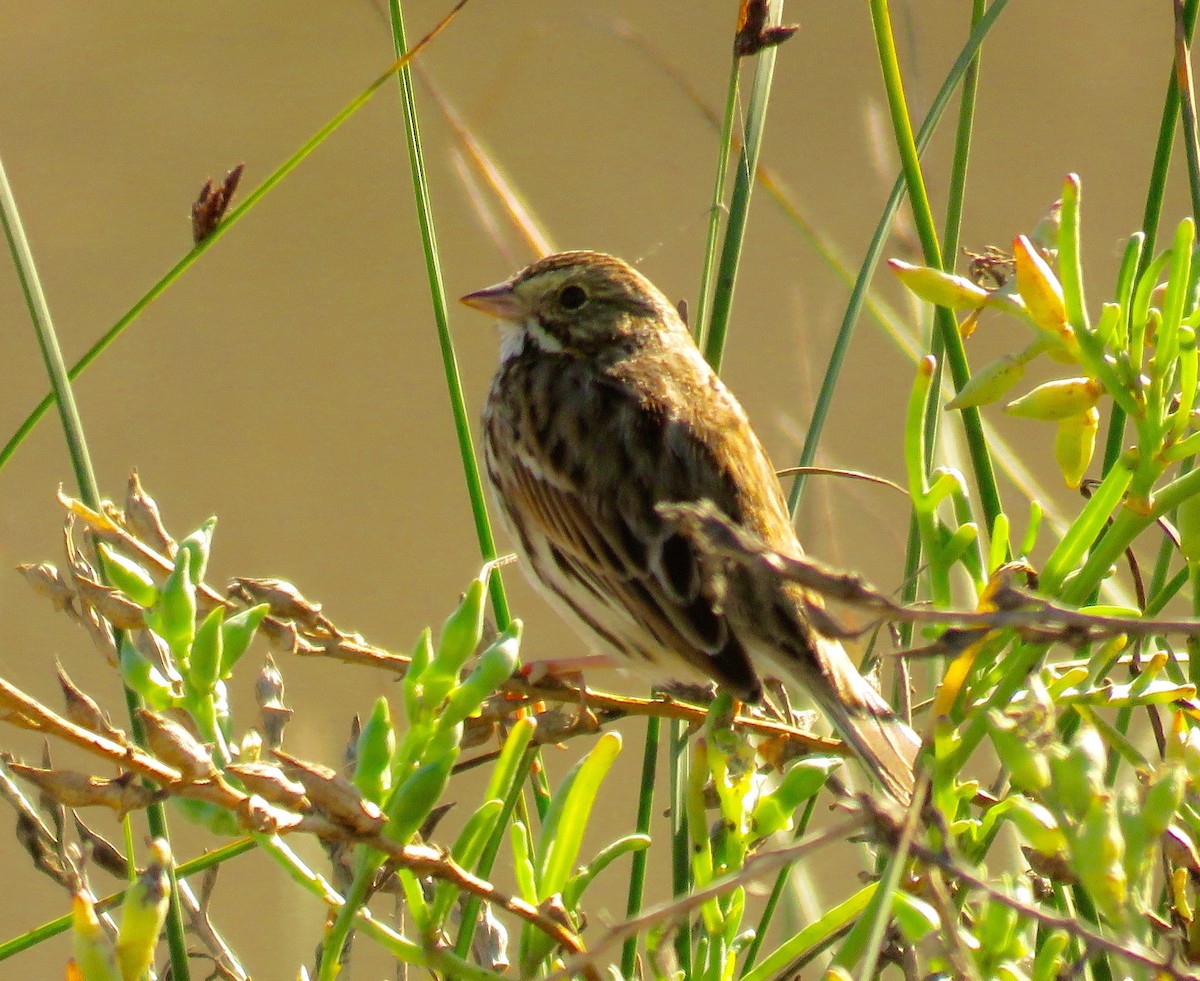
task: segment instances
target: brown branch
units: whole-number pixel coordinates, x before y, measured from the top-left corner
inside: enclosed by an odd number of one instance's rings
[[[327,841],[364,844],[385,854],[390,860],[419,874],[450,882],[461,890],[500,907],[542,931],[569,953],[580,954],[586,949],[578,936],[528,902],[505,892],[457,865],[444,851],[429,845],[405,845],[387,838],[381,831],[367,836],[315,812],[299,815],[237,790],[217,774],[202,780],[188,780],[175,769],[135,746],[93,733],[63,718],[0,677],[0,707],[8,709],[43,732],[70,743],[121,768],[135,772],[173,795],[207,801],[232,813],[244,829],[261,833],[307,832]],[[599,973],[588,975],[599,981]]]
[[[518,705],[540,701],[551,701],[582,705],[597,715],[602,723],[634,716],[650,716],[685,721],[695,726],[702,725],[707,717],[707,708],[669,699],[626,696],[560,683],[534,683],[518,676],[505,683],[498,698],[502,700],[517,695],[522,701]],[[791,741],[808,752],[849,755],[849,751],[840,740],[815,735],[781,722],[740,713],[733,720],[734,727],[744,732]]]
[[[876,616],[867,626],[852,630],[841,628],[825,613],[821,626],[848,638],[866,633],[885,621],[925,625],[954,624],[975,630],[1012,629],[1031,639],[1068,642],[1074,646],[1118,635],[1176,634],[1189,637],[1200,636],[1200,619],[1153,620],[1086,614],[1033,595],[1008,582],[995,583],[988,599],[994,610],[939,610],[900,604],[873,587],[857,574],[840,571],[808,558],[792,557],[773,551],[746,530],[728,521],[709,501],[690,504],[661,505],[658,510],[716,564],[727,561],[793,582],[827,599],[869,611]]]
[[[603,724],[634,716],[654,716],[685,721],[698,726],[704,722],[707,709],[675,700],[623,696],[562,683],[533,681],[516,676],[504,685],[497,697],[489,702],[485,714],[507,717],[537,700],[586,706]],[[320,627],[303,627],[281,616],[267,615],[261,627],[275,647],[300,656],[329,658],[352,664],[389,671],[401,676],[406,672],[410,658],[365,643],[360,637],[339,631],[327,618],[315,615],[310,619]],[[85,523],[99,539],[106,541],[165,576],[172,570],[174,562],[150,547],[104,513],[94,511],[73,498],[59,494],[60,504]],[[840,740],[815,735],[776,721],[739,714],[733,724],[744,732],[790,741],[806,752],[848,754]],[[233,611],[237,606],[203,582],[197,588],[197,610],[202,617],[219,605]],[[591,730],[582,727],[558,733],[557,742]],[[307,604],[318,612],[319,606]]]

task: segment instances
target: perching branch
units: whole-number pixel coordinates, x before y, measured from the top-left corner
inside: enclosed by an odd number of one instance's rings
[[[821,607],[813,603],[808,611],[821,632],[849,639],[869,632],[886,622],[931,625],[953,624],[965,629],[949,629],[939,643],[921,651],[926,654],[954,654],[989,630],[1010,629],[1028,641],[1061,642],[1074,647],[1120,635],[1149,636],[1169,633],[1189,637],[1200,636],[1200,619],[1140,619],[1085,613],[1062,606],[1027,592],[1014,583],[1016,567],[1006,570],[1010,575],[994,580],[988,591],[988,610],[937,610],[897,603],[856,574],[833,569],[813,559],[787,556],[771,549],[743,528],[731,523],[708,501],[698,503],[659,505],[659,513],[691,539],[710,564],[713,576],[721,576],[724,564],[731,563],[767,577],[782,578],[824,598],[872,613],[874,618],[863,627],[851,629],[839,623]]]
[[[90,731],[63,718],[0,677],[0,708],[5,720],[63,740],[101,758],[121,770],[136,774],[159,786],[160,793],[126,797],[122,804],[140,808],[164,794],[214,803],[235,816],[242,829],[261,834],[308,832],[327,842],[362,843],[386,855],[389,861],[418,875],[443,880],[530,923],[572,955],[586,950],[579,936],[536,907],[461,868],[440,848],[429,845],[402,844],[386,837],[384,825],[353,824],[339,816],[313,810],[300,815],[234,788],[213,768],[202,773],[199,767],[171,765],[130,743],[122,743]],[[26,768],[16,770],[35,780],[44,791],[85,794],[86,788],[69,772],[63,786],[55,782],[61,771]],[[101,792],[91,803],[116,806],[110,795]],[[64,803],[77,807],[88,802],[74,796]],[[371,833],[363,833],[366,826],[375,827]],[[598,972],[588,976],[599,981]]]

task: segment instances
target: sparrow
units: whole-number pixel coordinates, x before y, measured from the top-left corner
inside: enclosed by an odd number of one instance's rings
[[[499,320],[501,358],[482,413],[486,472],[524,569],[535,585],[596,650],[612,654],[654,682],[711,681],[749,703],[761,699],[761,670],[794,681],[825,714],[877,781],[901,803],[911,799],[920,740],[857,669],[839,640],[815,630],[806,611],[821,601],[788,581],[768,579],[730,561],[718,578],[692,541],[661,514],[659,505],[710,502],[729,522],[784,556],[803,555],[774,469],[742,406],[705,360],[674,306],[648,279],[619,258],[597,252],[575,251],[545,256],[503,282],[462,296],[462,302]]]

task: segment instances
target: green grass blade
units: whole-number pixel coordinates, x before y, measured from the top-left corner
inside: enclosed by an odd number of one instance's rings
[[[654,790],[656,780],[661,721],[658,716],[649,716],[647,722],[635,830],[641,834],[649,834],[653,808]],[[627,919],[633,919],[641,912],[648,859],[647,849],[633,853],[630,876],[626,912]],[[635,974],[637,955],[638,937],[632,936],[625,941],[622,949],[621,972],[623,977],[631,978]]]
[[[39,344],[60,417],[80,496],[86,505],[96,510],[100,509],[100,493],[91,462],[81,418],[74,400],[69,376],[53,326],[49,310],[6,172],[0,160],[0,218]],[[165,926],[174,976],[184,981],[189,977],[187,952],[176,877],[172,870],[168,870],[171,900]],[[148,808],[147,819],[152,837],[169,840],[168,827],[162,803],[158,803]],[[124,693],[135,737],[140,745],[144,742],[136,713],[141,703],[137,695],[126,686]],[[120,644],[120,633],[114,635],[114,643]]]
[[[896,180],[867,249],[833,348],[811,416],[805,441],[798,464],[802,468],[812,465],[852,335],[869,293],[869,285],[883,251],[896,212],[906,192],[904,174]],[[922,153],[930,141],[955,89],[963,78],[983,41],[1007,4],[1008,0],[995,0],[975,27],[934,98],[916,137],[917,147]],[[806,477],[801,473],[796,476],[789,491],[789,507],[794,514],[801,499]]]
[[[940,269],[944,267],[943,254],[921,170],[918,148],[912,129],[886,0],[871,0],[870,7],[878,54],[897,146],[907,187],[915,224],[927,265]],[[1002,509],[992,461],[978,409],[970,408],[961,411],[965,436],[974,472],[975,484],[989,532]],[[933,316],[945,348],[945,355],[956,389],[961,389],[968,381],[970,373],[962,340],[953,313],[938,306]]]
[[[720,371],[727,335],[738,268],[748,219],[750,200],[757,168],[777,51],[777,47],[767,47],[755,56],[757,64],[748,109],[742,148],[736,170],[717,277],[713,292],[712,309],[703,350],[706,358],[716,371]],[[782,0],[771,0],[769,19],[771,23],[778,23],[782,10]]]
[[[669,734],[671,850],[672,872],[672,896],[679,897],[689,894],[692,886],[691,865],[691,853],[686,816],[686,790],[688,779],[688,725],[682,720],[671,720]],[[692,953],[690,919],[680,922],[675,940],[675,948],[685,977],[692,977]]]
[[[716,261],[717,247],[723,205],[728,162],[733,149],[733,126],[737,111],[741,58],[735,55],[732,60],[729,77],[726,102],[718,147],[718,157],[712,202],[710,208],[701,280],[696,302],[693,331],[698,346],[702,351],[706,348],[709,332],[709,308],[712,291],[712,278]]]
[[[88,350],[68,371],[69,379],[74,380],[170,285],[225,234],[262,198],[366,103],[389,79],[406,65],[448,25],[467,0],[460,0],[432,30],[306,141],[239,204],[232,209],[204,240],[193,247],[120,318]],[[0,450],[0,471],[55,400],[53,392],[43,398]]]
[[[81,421],[46,301],[3,163],[0,160],[0,216],[14,264],[59,410],[59,414],[81,499],[91,508],[99,509],[100,497]]]
[[[448,310],[435,231],[414,94],[411,70],[406,62],[399,70],[398,80],[405,124],[414,195],[426,265],[434,317],[458,444],[481,556],[486,563],[496,558],[496,550],[471,431],[472,425],[467,409],[449,324]],[[499,574],[491,577],[491,598],[498,629],[506,630],[511,618],[501,578]],[[396,58],[404,60],[407,47],[400,0],[391,0],[389,7]]]
[[[1183,3],[1179,0],[1175,0],[1176,60],[1176,70],[1175,77],[1180,99],[1180,112],[1184,133],[1184,142],[1188,171],[1188,181],[1193,217],[1200,223],[1200,147],[1197,143],[1197,127],[1194,82],[1191,66],[1188,32]]]

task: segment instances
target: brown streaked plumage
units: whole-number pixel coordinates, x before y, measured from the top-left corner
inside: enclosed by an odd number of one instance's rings
[[[657,680],[711,679],[745,700],[756,700],[761,692],[756,662],[798,682],[827,714],[879,781],[900,801],[910,798],[918,739],[856,669],[839,642],[815,632],[804,613],[805,594],[783,581],[765,583],[742,568],[730,567],[719,602],[687,539],[672,530],[655,509],[657,504],[710,500],[730,519],[782,554],[801,555],[776,474],[742,407],[704,360],[673,306],[646,278],[615,257],[593,252],[569,252],[542,258],[507,281],[468,295],[462,301],[501,320],[501,361],[483,413],[487,471],[528,575],[591,643],[620,655]]]

